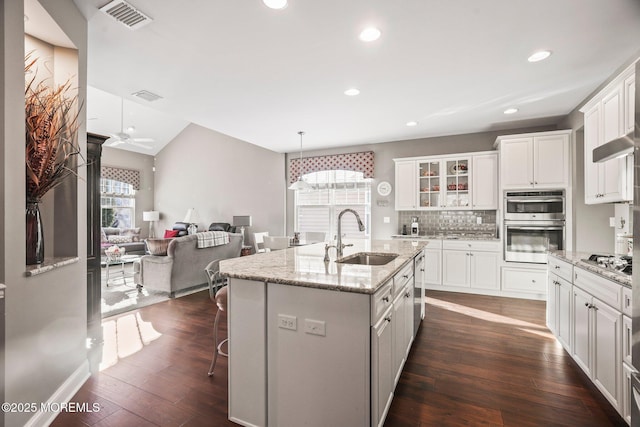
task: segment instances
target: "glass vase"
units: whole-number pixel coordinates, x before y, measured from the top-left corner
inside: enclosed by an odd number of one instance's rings
[[[26,264],[29,265],[40,264],[44,262],[44,240],[43,227],[39,207],[39,201],[27,200],[26,209]]]

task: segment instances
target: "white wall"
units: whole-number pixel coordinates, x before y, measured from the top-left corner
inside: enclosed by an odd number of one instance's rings
[[[135,227],[141,227],[141,237],[147,238],[150,224],[143,221],[143,212],[153,210],[154,206],[154,174],[153,170],[154,162],[154,156],[103,146],[102,151],[101,162],[102,166],[108,166],[136,170],[140,171],[140,190],[136,190],[135,201]]]
[[[183,220],[188,208],[196,208],[200,218],[199,225],[200,230],[206,229],[211,222],[232,222],[233,215],[252,215],[253,226],[247,230],[247,245],[251,241],[250,234],[254,232],[267,231],[272,235],[283,235],[285,220],[285,197],[284,154],[279,154],[197,125],[191,124],[157,154],[155,164],[155,207],[160,213],[160,220],[155,234],[162,237],[165,229],[170,229],[173,223]]]
[[[0,4],[0,46],[2,61],[0,73],[3,83],[0,95],[0,152],[2,173],[0,179],[2,186],[0,209],[2,243],[0,247],[0,280],[7,285],[6,295],[4,388],[4,400],[14,402],[46,402],[75,373],[81,376],[89,373],[85,345],[87,325],[86,308],[86,209],[78,209],[77,229],[70,233],[77,241],[79,262],[33,277],[25,277],[25,206],[24,117],[24,6],[22,1],[5,1]],[[70,0],[39,0],[78,48],[79,62],[79,94],[82,99],[86,96],[87,23]],[[8,426],[24,425],[33,414],[24,412],[2,414],[4,424]],[[83,180],[78,181],[77,206],[86,206],[86,188]],[[86,129],[83,123],[78,133],[82,150],[86,152],[85,134]],[[81,167],[78,174],[84,178],[85,172]],[[85,116],[81,113],[81,123],[85,122]]]

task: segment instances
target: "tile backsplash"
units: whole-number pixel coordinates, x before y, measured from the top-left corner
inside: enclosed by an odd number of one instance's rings
[[[420,234],[448,234],[452,233],[459,234],[489,234],[497,237],[497,222],[495,209],[486,211],[403,211],[399,212],[399,227],[398,234],[402,234],[403,225],[406,225],[407,234],[410,234],[411,217],[419,217],[419,228]],[[481,224],[478,224],[478,218],[481,218]]]

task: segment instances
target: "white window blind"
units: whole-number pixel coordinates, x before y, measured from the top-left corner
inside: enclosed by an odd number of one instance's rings
[[[311,185],[312,189],[305,191],[296,191],[296,217],[295,230],[301,232],[325,232],[332,238],[337,235],[338,217],[341,211],[348,208],[356,211],[365,225],[365,232],[359,232],[355,216],[350,213],[343,214],[342,225],[342,234],[348,238],[370,238],[370,210],[371,190],[370,179],[364,178],[362,172],[335,170],[315,172],[305,175],[304,179]]]

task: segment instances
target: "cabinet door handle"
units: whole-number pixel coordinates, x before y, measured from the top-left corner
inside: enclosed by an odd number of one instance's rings
[[[587,302],[585,302],[585,307],[590,308],[591,308],[589,303]]]
[[[408,279],[409,277],[409,275],[402,275],[403,278]]]
[[[423,272],[426,270],[423,268],[421,268],[420,271]]]
[[[407,298],[411,297],[410,296],[410,292],[406,292],[404,296]]]
[[[560,269],[560,266],[556,265],[553,267],[556,269]]]
[[[532,279],[532,283],[536,283],[536,280],[534,279]]]
[[[389,297],[384,297],[381,299],[385,302],[389,302]]]
[[[392,319],[389,317],[385,317],[385,321],[389,322],[390,323]]]
[[[533,183],[537,185],[539,183],[537,181],[533,181],[535,182]]]

